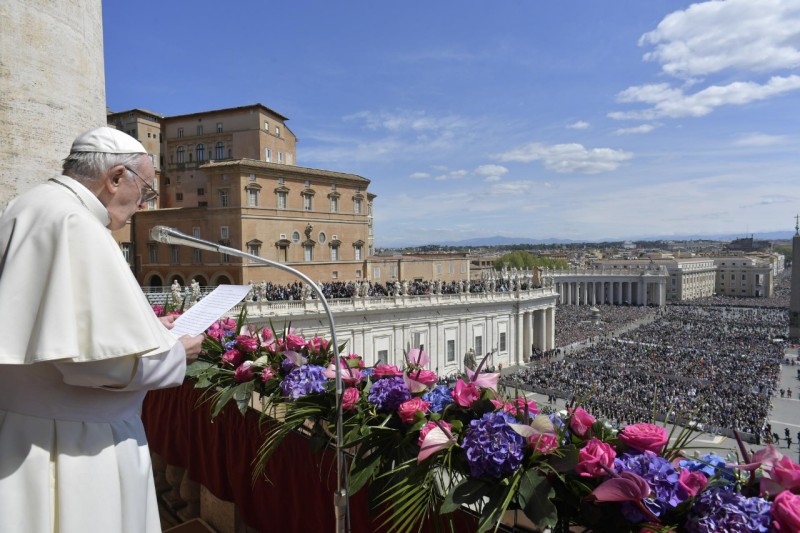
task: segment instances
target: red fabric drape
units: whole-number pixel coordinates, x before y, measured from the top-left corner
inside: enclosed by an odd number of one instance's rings
[[[263,439],[258,413],[250,411],[243,417],[232,404],[228,405],[212,423],[208,404],[199,404],[201,392],[186,383],[180,387],[149,392],[144,403],[142,417],[151,450],[159,454],[170,464],[186,468],[191,479],[205,486],[218,498],[235,503],[244,522],[249,526],[263,532],[273,531],[305,533],[309,531],[334,532],[336,527],[333,500],[336,484],[336,453],[312,454],[306,438],[293,434],[289,435],[270,460],[266,470],[268,480],[252,480],[252,462]],[[365,489],[350,497],[351,524],[353,533],[367,533],[379,530],[371,520]],[[463,514],[458,522],[464,522],[458,531],[474,531],[476,521]]]

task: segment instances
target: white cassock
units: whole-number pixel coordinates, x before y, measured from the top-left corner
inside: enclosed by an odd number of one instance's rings
[[[21,533],[151,532],[161,531],[148,448],[139,414],[146,390],[180,385],[185,373],[185,352],[181,343],[161,325],[150,307],[106,225],[110,222],[105,208],[92,193],[75,180],[60,175],[11,201],[0,217],[0,532]]]

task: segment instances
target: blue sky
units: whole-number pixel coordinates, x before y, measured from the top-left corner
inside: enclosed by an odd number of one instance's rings
[[[103,1],[107,105],[115,112],[139,106],[168,116],[259,102],[290,118],[288,125],[298,137],[298,165],[358,174],[372,180],[369,190],[378,196],[375,203],[375,235],[378,248],[496,236],[590,240],[714,233],[739,234],[792,230],[800,202],[800,0],[736,0],[697,2],[656,0],[497,1],[378,2],[374,1],[144,1],[132,2]]]

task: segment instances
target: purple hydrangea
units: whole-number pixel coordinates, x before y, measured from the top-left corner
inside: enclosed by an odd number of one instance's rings
[[[291,359],[285,358],[281,363],[281,369],[282,369],[284,373],[289,373],[293,370],[297,368],[297,366]]]
[[[714,533],[722,531],[731,531],[751,533],[757,532],[764,533],[770,530],[771,520],[771,503],[766,500],[757,497],[747,498],[738,492],[731,486],[716,486],[703,491],[697,498],[689,514],[685,529],[690,533]]]
[[[519,423],[511,416],[502,412],[490,412],[484,414],[481,419],[472,420],[463,440],[462,447],[465,451],[472,476],[477,477],[487,476],[496,478],[513,473],[522,464],[525,447],[525,439],[510,427],[510,423]]]
[[[446,385],[440,385],[423,395],[422,399],[430,404],[431,411],[435,413],[440,413],[445,409],[448,404],[454,403],[452,396],[452,389]]]
[[[728,467],[725,459],[713,453],[709,453],[702,456],[697,460],[691,460],[685,459],[680,461],[679,466],[683,469],[687,469],[690,471],[697,471],[701,472],[710,478],[717,474],[723,479],[729,481],[735,481],[735,475],[732,469]]]
[[[327,379],[323,374],[324,368],[316,365],[306,365],[293,369],[284,379],[280,385],[283,395],[292,399],[297,399],[312,393],[324,392]]]
[[[666,512],[674,508],[683,501],[678,492],[679,473],[669,461],[651,452],[647,451],[643,453],[626,453],[615,459],[614,468],[617,473],[626,472],[633,472],[647,481],[651,489],[651,495],[642,502],[655,516],[661,516]],[[631,522],[641,522],[647,518],[637,506],[630,502],[625,502],[622,507],[623,515]]]
[[[379,411],[386,412],[390,412],[394,411],[404,402],[411,399],[411,394],[402,377],[395,376],[377,380],[371,387],[368,397],[369,402],[376,405]]]
[[[226,351],[232,349],[236,347],[236,340],[234,339],[227,341],[224,343],[225,349]]]

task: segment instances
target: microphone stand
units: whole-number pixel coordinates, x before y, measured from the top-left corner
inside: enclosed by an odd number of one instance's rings
[[[336,357],[335,372],[336,423],[337,487],[334,497],[334,504],[337,527],[337,533],[345,533],[350,532],[348,484],[348,474],[344,458],[343,413],[342,405],[343,387],[341,372],[341,361],[338,350],[334,320],[327,301],[319,287],[308,276],[297,270],[281,263],[273,261],[232,248],[191,236],[185,234],[173,228],[165,226],[156,226],[151,229],[150,234],[151,239],[158,242],[173,245],[181,245],[203,250],[211,251],[249,259],[256,262],[269,265],[297,276],[310,286],[320,300],[327,315],[330,324],[331,340]]]

